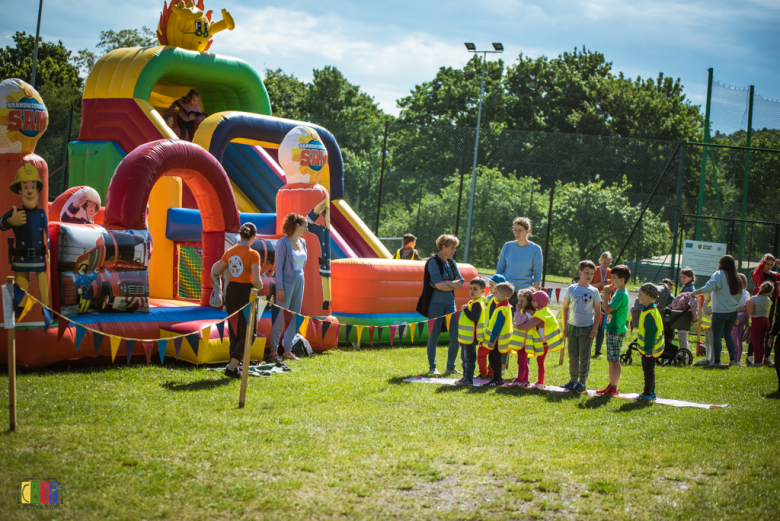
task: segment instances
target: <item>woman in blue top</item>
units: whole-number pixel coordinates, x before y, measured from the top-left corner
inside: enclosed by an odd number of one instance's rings
[[[455,236],[446,234],[437,238],[436,245],[439,251],[428,260],[425,268],[428,272],[433,290],[428,309],[427,318],[433,318],[442,317],[456,311],[454,291],[463,287],[464,281],[453,258],[457,248],[459,241]],[[436,375],[440,374],[436,367],[436,352],[438,340],[444,318],[438,318],[430,329],[427,345],[427,352],[429,364],[429,374]],[[457,322],[453,319],[450,323],[448,357],[445,375],[456,373],[455,364],[459,348],[457,329]]]
[[[721,368],[720,360],[722,347],[721,340],[725,338],[730,360],[730,365],[739,365],[735,357],[735,348],[732,336],[732,330],[737,319],[739,304],[742,294],[742,287],[737,274],[736,264],[732,256],[726,255],[720,258],[718,270],[703,287],[692,292],[693,297],[706,293],[711,293],[712,321],[714,360],[709,367]]]
[[[306,217],[291,212],[284,218],[282,230],[285,236],[277,242],[275,254],[276,296],[276,303],[290,311],[300,313],[302,304],[305,283],[303,270],[306,264],[307,256],[306,244],[302,238],[308,227]],[[279,313],[276,321],[272,326],[270,345],[272,349],[272,357],[276,359],[279,342],[284,325],[284,313]],[[296,333],[296,321],[292,319],[285,332],[283,340],[284,350],[284,358],[292,360],[299,360],[292,352],[292,340]]]
[[[540,288],[543,265],[543,254],[540,246],[528,240],[531,235],[531,220],[522,216],[513,220],[513,233],[516,240],[505,243],[500,254],[495,273],[505,277],[506,281],[512,284],[516,291],[510,302],[514,311],[517,301],[517,291],[533,287],[535,291]]]

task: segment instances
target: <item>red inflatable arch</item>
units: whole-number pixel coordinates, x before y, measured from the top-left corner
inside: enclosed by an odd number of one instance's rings
[[[106,195],[104,224],[105,228],[147,230],[147,205],[153,185],[163,176],[176,176],[181,178],[191,190],[197,202],[201,215],[203,227],[202,239],[203,255],[201,282],[201,305],[208,306],[212,285],[209,269],[220,259],[224,252],[224,236],[225,232],[238,233],[240,226],[240,218],[231,184],[224,170],[214,157],[203,148],[188,141],[162,139],[141,145],[124,158],[115,171]]]

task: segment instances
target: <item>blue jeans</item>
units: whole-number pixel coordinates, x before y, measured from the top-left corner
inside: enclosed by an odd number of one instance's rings
[[[285,302],[281,306],[291,311],[298,313],[301,311],[305,280],[302,271],[296,271],[292,285],[285,293]],[[270,343],[271,349],[278,348],[279,342],[284,325],[284,312],[279,312],[276,322],[272,326]],[[283,342],[285,351],[292,351],[292,340],[296,333],[296,323],[294,315],[284,334]]]
[[[469,344],[461,344],[461,355],[464,379],[472,382],[475,370],[477,353],[477,342],[473,342]]]
[[[427,352],[430,370],[436,369],[436,353],[439,335],[445,318],[438,318],[429,332],[429,337],[427,343]],[[455,364],[459,348],[457,329],[457,322],[454,315],[450,322],[448,358],[446,370],[450,371],[455,369]],[[431,302],[429,305],[428,318],[440,317],[455,312],[456,308],[454,302],[446,307],[437,303]]]
[[[712,317],[713,344],[714,356],[714,363],[720,364],[722,345],[721,340],[725,339],[728,352],[731,361],[735,360],[735,347],[732,335],[732,329],[734,328],[738,313],[736,310],[728,313],[713,312]]]

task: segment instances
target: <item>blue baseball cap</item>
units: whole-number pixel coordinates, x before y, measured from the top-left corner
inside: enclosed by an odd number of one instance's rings
[[[489,280],[498,284],[501,283],[507,282],[506,278],[502,275],[498,274],[494,274]]]

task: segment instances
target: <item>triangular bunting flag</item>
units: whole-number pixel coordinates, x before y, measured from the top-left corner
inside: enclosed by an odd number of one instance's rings
[[[425,327],[427,323],[428,322],[420,322],[419,324],[420,326],[420,330],[419,328],[418,334],[420,337],[424,336],[425,331]]]
[[[280,308],[276,305],[273,305],[271,310],[272,320],[272,325],[275,323],[280,312]]]
[[[250,321],[251,305],[246,305],[242,310],[242,312],[247,323],[251,322]]]
[[[165,355],[167,348],[167,346],[169,341],[165,339],[161,339],[157,341],[158,353],[158,354],[160,358],[161,366],[164,362]]]
[[[119,346],[121,342],[121,338],[119,337],[110,336],[111,353],[112,363],[114,362]]]
[[[365,327],[361,325],[357,325],[356,328],[357,332],[356,337],[357,335],[357,344],[359,348],[361,342],[363,329]]]
[[[550,299],[552,299],[553,289],[554,288],[550,288],[546,291],[548,292],[548,297],[549,295]]]
[[[560,300],[560,296],[561,288],[555,288],[556,301],[558,301]]]
[[[22,321],[32,308],[34,304],[34,302],[32,298],[26,298],[25,301],[24,307],[20,314],[19,318],[15,321],[20,324]]]
[[[127,362],[129,365],[130,359],[131,359],[136,341],[134,340],[129,340],[129,339],[125,341],[126,345]]]
[[[309,317],[304,317],[300,324],[298,329],[297,330],[298,333],[305,337],[309,323]],[[297,323],[297,319],[298,317],[296,315],[296,325]]]
[[[390,335],[390,344],[392,348],[394,340],[396,330],[396,326],[395,325],[391,325],[390,327],[389,325]]]
[[[358,350],[360,349],[359,344],[358,342],[351,342],[351,346],[352,345],[354,349]]]
[[[267,301],[263,299],[258,299],[256,309],[257,317],[261,319],[262,315],[268,304],[268,301]]]
[[[15,282],[13,288],[14,292],[13,297],[13,307],[15,308],[19,307],[26,294]]]
[[[87,331],[86,329],[79,325],[76,325],[76,330],[75,345],[76,353],[78,353],[78,351],[85,335]]]
[[[407,324],[400,324],[398,325],[399,337],[399,343],[404,339],[405,333],[407,329]]]
[[[48,309],[44,307],[43,307],[42,311],[43,313],[44,321],[44,325],[45,331],[48,331],[48,327],[49,328],[52,321],[52,312]]]
[[[371,347],[373,347],[374,339],[374,327],[372,326],[367,326],[368,328],[369,334],[369,338]]]
[[[204,350],[208,350],[211,330],[211,326],[209,326],[202,330],[201,335],[201,340],[203,344]]]
[[[150,342],[142,342],[142,347],[146,356],[147,364],[148,365],[149,365],[151,361],[152,351],[152,343]]]
[[[62,338],[62,337],[67,329],[69,324],[69,321],[65,318],[60,316],[58,319],[58,343]]]
[[[95,332],[92,333],[94,353],[93,357],[97,357],[98,356],[101,345],[105,335]]]
[[[416,327],[416,323],[411,323],[410,325],[409,323],[410,338],[410,342],[413,343],[414,341],[414,336]]]
[[[196,332],[186,336],[186,338],[194,353],[197,358],[198,352],[198,345],[200,340],[199,335],[200,334]]]
[[[455,313],[447,315],[445,319],[447,333],[448,332],[450,331],[450,325],[454,315],[455,315],[458,313]]]
[[[284,331],[287,328],[293,319],[293,313],[289,311],[285,310],[283,311],[284,323]]]
[[[341,326],[342,325],[338,322],[337,321],[334,325],[335,329],[334,336],[336,344],[338,344],[339,338],[339,333]]]
[[[382,341],[383,326],[378,326],[377,329],[377,340],[380,345]]]
[[[178,362],[181,346],[182,345],[183,337],[176,337],[174,340],[175,353],[175,357]]]
[[[236,334],[238,323],[238,314],[235,314],[228,319],[228,323],[229,333],[235,336]]]
[[[353,326],[349,324],[346,325],[345,335],[345,339],[347,342],[348,344],[350,341],[350,334]]]
[[[224,340],[224,329],[225,321],[221,321],[215,324],[218,331],[219,335],[221,341]]]
[[[429,335],[430,335],[432,330],[434,326],[435,319],[430,319],[426,322],[428,323],[428,327]]]
[[[321,339],[324,341],[327,332],[331,324],[328,320],[323,320],[321,323]],[[336,339],[336,343],[338,341],[337,337]]]

